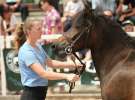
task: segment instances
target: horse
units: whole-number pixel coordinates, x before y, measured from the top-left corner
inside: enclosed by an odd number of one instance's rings
[[[72,26],[68,31],[64,33],[66,38],[69,43],[70,50],[69,48],[68,51],[75,52],[79,50],[86,49],[86,48],[91,50],[91,53],[95,68],[100,81],[101,92],[101,96],[103,100],[135,100],[135,43],[134,39],[129,36],[121,27],[117,22],[109,18],[102,14],[98,14],[90,8],[87,1],[83,1],[84,3],[85,9],[77,14],[74,21]]]

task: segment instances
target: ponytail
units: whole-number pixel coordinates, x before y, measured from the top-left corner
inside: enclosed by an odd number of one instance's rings
[[[15,35],[16,33],[15,39],[15,43],[14,41],[15,47],[18,51],[21,46],[26,40],[26,36],[27,36],[29,31],[30,31],[33,26],[33,23],[36,21],[41,21],[41,19],[29,18],[27,18],[24,24],[19,24],[16,28]]]
[[[15,38],[14,43],[15,45],[15,49],[19,50],[19,48],[23,45],[26,40],[26,36],[23,28],[24,26],[24,24],[20,24],[16,27],[15,34]]]

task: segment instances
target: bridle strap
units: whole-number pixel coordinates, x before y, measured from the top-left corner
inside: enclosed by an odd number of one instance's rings
[[[77,55],[74,51],[73,54],[82,65],[85,65]]]
[[[80,78],[81,75],[84,71],[86,67],[85,63],[82,62],[80,58],[79,58],[75,52],[72,52],[72,53],[82,65],[83,65],[81,70],[80,70],[77,68],[75,69],[74,74],[79,75]],[[75,82],[69,82],[70,87],[69,92],[70,94],[72,91],[72,90],[75,86]],[[74,61],[73,61],[74,63],[76,62]]]
[[[73,41],[72,42],[70,46],[72,46],[73,48],[73,46],[77,41],[78,40],[79,40],[82,35],[83,35],[86,30],[88,30],[88,27],[86,27],[75,40]]]
[[[79,75],[79,78],[84,71],[86,67],[85,63],[83,63],[79,57],[78,57],[76,53],[72,51],[72,48],[76,42],[84,33],[84,31],[88,30],[88,26],[87,28],[85,28],[83,32],[81,32],[79,36],[73,41],[72,42],[70,45],[65,48],[66,53],[68,54],[72,54],[76,57],[74,58],[78,58],[76,59],[83,65],[81,70],[80,70],[77,68],[75,69],[74,74]],[[69,88],[69,93],[71,93],[73,88],[75,87],[75,82],[69,82],[70,90]],[[74,61],[73,61],[74,63],[76,62]]]
[[[91,26],[90,28],[88,27],[85,28],[74,41],[71,42],[67,40],[67,41],[72,44],[68,45],[65,49],[65,52],[68,54],[73,54],[82,65],[83,65],[81,70],[80,70],[77,68],[75,69],[74,74],[79,75],[79,78],[84,71],[86,67],[86,64],[82,62],[80,58],[78,57],[76,53],[72,51],[72,48],[77,41],[78,40],[79,40],[82,35],[83,35],[85,31],[88,31],[88,34],[86,38],[86,43],[89,36],[90,32],[91,31],[93,27]],[[69,88],[69,93],[71,93],[73,88],[75,87],[75,82],[69,82],[70,90]],[[74,61],[73,61],[74,63],[76,62]],[[87,44],[86,45],[87,47]]]

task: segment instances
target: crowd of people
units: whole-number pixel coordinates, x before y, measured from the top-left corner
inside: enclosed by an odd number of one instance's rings
[[[135,30],[133,29],[135,22],[135,0],[109,0],[105,2],[103,1],[105,0],[92,0],[92,8],[98,10],[102,12],[110,18],[116,21],[123,27],[126,32],[132,32]]]
[[[21,20],[24,21],[25,21],[27,17],[29,14],[28,8],[27,6],[23,4],[21,0],[2,0],[0,4],[0,34],[3,35],[12,35],[14,32],[18,23],[18,21],[15,15],[14,16],[14,12],[20,12],[21,14]]]
[[[71,27],[72,23],[73,16],[74,16],[79,12],[84,9],[84,4],[83,6],[82,0],[69,0],[65,5],[64,2],[66,1],[62,0],[49,0],[47,6],[42,6],[42,2],[40,2],[39,6],[43,11],[44,12],[43,27],[42,25],[43,34],[52,34],[61,33],[66,31]],[[133,28],[133,27],[135,23],[135,1],[133,0],[109,0],[104,3],[103,0],[89,0],[91,1],[92,9],[96,9],[103,10],[103,13],[111,18],[116,20],[123,26],[126,31],[134,31]],[[17,19],[15,15],[14,16],[14,12],[18,12],[17,11],[21,13],[21,19],[23,23],[29,15],[29,11],[28,6],[23,3],[23,0],[2,0],[0,3],[0,34],[2,35],[6,34],[9,35],[13,34],[15,30],[17,24],[19,24]],[[128,28],[127,27],[131,28],[128,30],[127,30]]]
[[[42,9],[44,13],[43,26],[42,25],[43,34],[52,34],[61,33],[66,31],[71,27],[72,23],[73,16],[74,16],[79,12],[84,9],[84,4],[83,6],[82,0],[69,0],[65,5],[64,2],[66,1],[62,0],[49,0],[47,5],[46,6],[42,6],[42,2],[39,3],[39,7]],[[92,9],[102,9],[104,14],[116,20],[126,29],[127,29],[127,26],[130,27],[133,27],[135,23],[135,1],[133,0],[109,0],[105,3],[104,4],[103,0],[89,0],[91,1]],[[29,11],[28,6],[24,4],[21,0],[2,0],[0,3],[0,33],[1,35],[5,34],[10,35],[13,33],[14,33],[16,26],[18,23],[18,21],[15,15],[14,16],[14,12],[19,11],[21,14],[21,19],[23,23],[29,15]],[[127,30],[129,31],[133,31],[133,29],[131,28],[132,30]]]

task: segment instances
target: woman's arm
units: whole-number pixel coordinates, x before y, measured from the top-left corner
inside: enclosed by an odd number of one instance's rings
[[[74,74],[67,74],[61,73],[51,72],[44,70],[44,68],[39,64],[37,63],[35,63],[31,65],[30,64],[30,68],[41,77],[45,79],[52,80],[63,80],[64,79],[69,81],[72,82],[79,80],[79,76]]]
[[[56,68],[75,68],[79,66],[83,66],[82,65],[77,63],[76,65],[73,61],[61,61],[49,59],[48,60],[47,58],[46,63],[49,67]]]
[[[129,13],[125,14],[126,17],[135,16],[135,8],[132,8],[132,11]]]
[[[18,9],[16,8],[20,5],[21,1],[22,0],[16,0],[16,3],[15,4],[10,6],[11,9],[13,10]]]
[[[8,32],[6,33],[10,32],[14,32],[15,31],[15,27],[10,27],[4,31]]]

